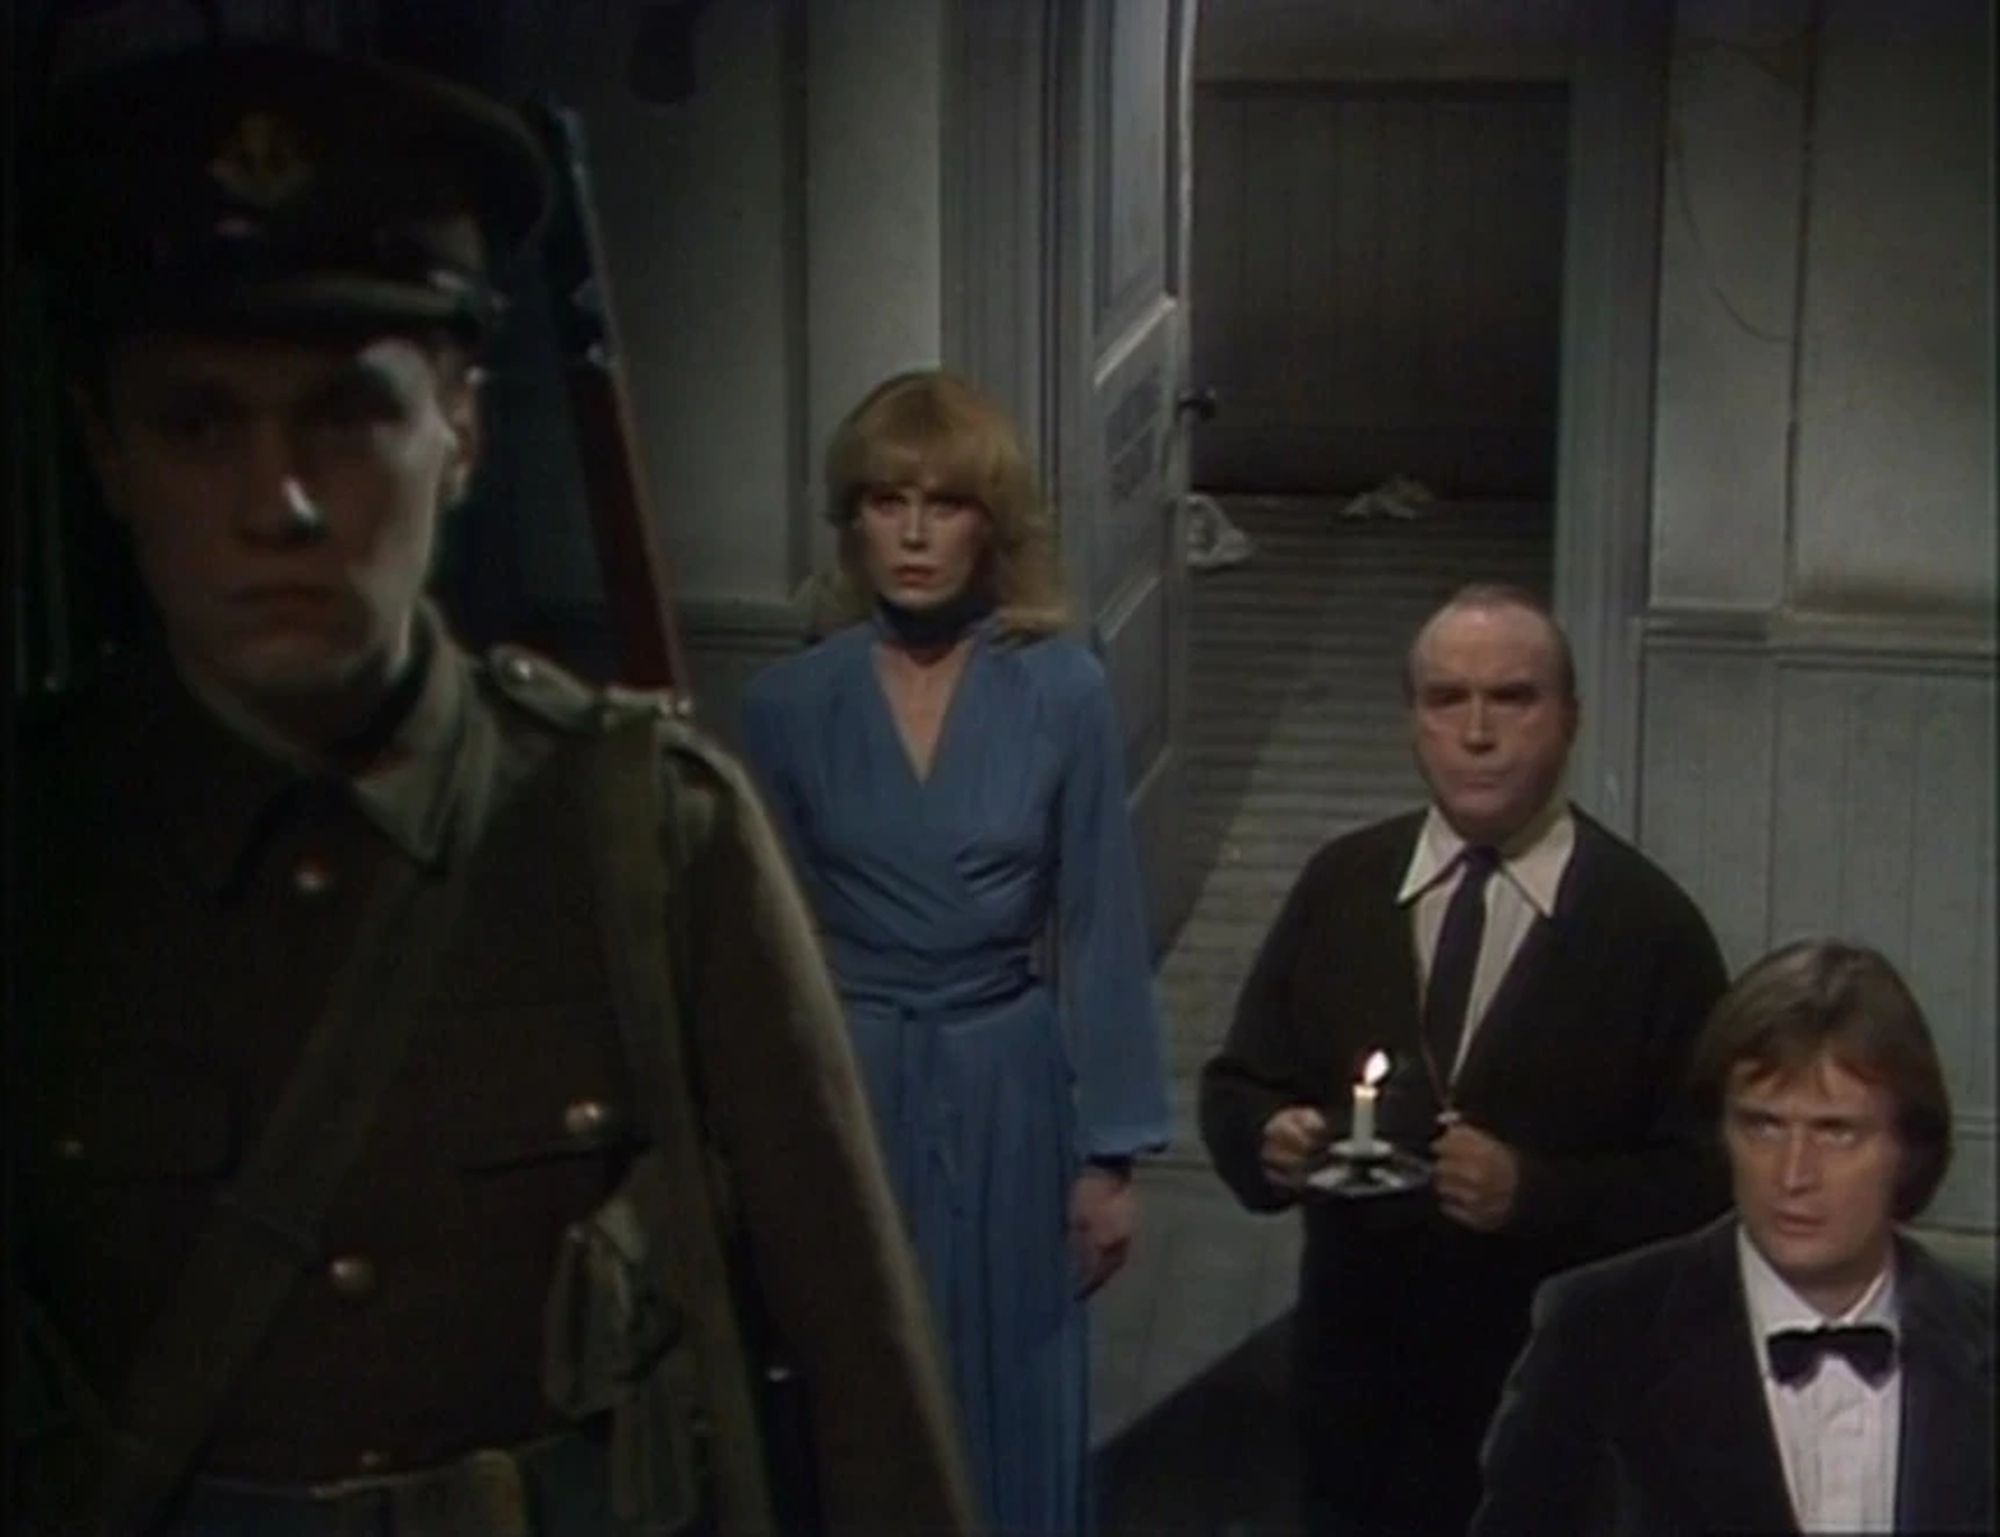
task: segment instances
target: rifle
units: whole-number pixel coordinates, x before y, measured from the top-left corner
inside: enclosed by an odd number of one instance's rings
[[[691,714],[692,696],[670,595],[668,572],[649,516],[643,471],[621,368],[602,240],[589,181],[582,123],[575,111],[539,99],[525,113],[546,146],[556,177],[556,193],[542,244],[542,265],[552,300],[578,454],[622,683],[668,691],[678,715]]]
[[[557,170],[558,189],[543,243],[543,267],[557,311],[556,321],[601,570],[625,682],[669,691],[677,715],[691,714],[692,702],[672,611],[665,565],[648,520],[628,401],[622,386],[599,227],[589,189],[581,121],[574,112],[545,99],[532,103],[526,113]],[[772,1511],[780,1531],[807,1535],[822,1530],[817,1467],[806,1390],[776,1335],[740,1233],[721,1234],[732,1294],[750,1369]],[[698,1070],[687,1076],[685,1092],[699,1102],[703,1090]],[[651,1056],[646,1041],[633,1043],[640,1059]],[[679,1021],[668,1018],[668,1028],[678,1034]]]

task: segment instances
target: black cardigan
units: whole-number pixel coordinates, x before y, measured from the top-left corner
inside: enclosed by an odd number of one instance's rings
[[[1727,981],[1718,948],[1702,915],[1672,880],[1630,845],[1578,811],[1576,846],[1549,918],[1535,921],[1466,1053],[1454,1094],[1463,1117],[1512,1146],[1523,1159],[1516,1219],[1487,1243],[1509,1251],[1508,1269],[1526,1278],[1689,1228],[1720,1211],[1727,1195],[1710,1137],[1685,1087],[1693,1038]],[[1203,1069],[1201,1129],[1219,1172],[1248,1208],[1271,1211],[1296,1199],[1266,1182],[1258,1159],[1263,1125],[1276,1110],[1302,1101],[1324,1106],[1336,1130],[1344,1128],[1356,1065],[1377,1046],[1399,1063],[1383,1090],[1380,1133],[1417,1152],[1433,1137],[1437,1104],[1421,1065],[1418,970],[1408,912],[1395,899],[1424,820],[1420,811],[1371,826],[1326,844],[1307,864],[1257,956],[1222,1051]],[[1308,1219],[1308,1273],[1343,1220],[1384,1221],[1378,1211],[1357,1220],[1353,1203],[1315,1201]],[[1408,1199],[1433,1225],[1444,1222],[1429,1191]],[[1454,1231],[1476,1248],[1488,1236]]]

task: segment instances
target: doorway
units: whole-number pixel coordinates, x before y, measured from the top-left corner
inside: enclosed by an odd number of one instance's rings
[[[1227,32],[1197,58],[1228,57],[1222,78],[1196,78],[1191,377],[1216,391],[1222,409],[1194,434],[1192,476],[1199,515],[1220,516],[1231,541],[1191,579],[1188,785],[1197,901],[1160,973],[1184,1121],[1191,1132],[1195,1074],[1218,1045],[1254,950],[1306,859],[1329,839],[1420,803],[1424,792],[1409,759],[1399,683],[1402,649],[1424,616],[1465,581],[1503,581],[1552,597],[1570,93],[1553,53],[1530,79],[1438,78],[1448,59],[1391,79],[1349,60],[1325,79],[1257,78],[1279,61],[1233,52]],[[1294,34],[1287,62],[1314,51]]]

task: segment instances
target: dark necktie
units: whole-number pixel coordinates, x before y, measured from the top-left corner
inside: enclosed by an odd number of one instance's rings
[[[1439,931],[1422,1013],[1424,1039],[1441,1098],[1450,1082],[1467,1011],[1467,1005],[1485,926],[1485,889],[1500,860],[1496,850],[1486,846],[1467,846],[1462,854],[1460,880],[1450,899]]]
[[[1795,1386],[1809,1381],[1816,1373],[1827,1352],[1839,1353],[1869,1385],[1879,1385],[1889,1374],[1895,1364],[1895,1338],[1890,1328],[1877,1324],[1785,1329],[1768,1336],[1767,1347],[1772,1374],[1782,1385]]]

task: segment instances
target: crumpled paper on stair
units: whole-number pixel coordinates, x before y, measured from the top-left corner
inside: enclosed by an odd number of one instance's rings
[[[1186,497],[1186,565],[1195,570],[1214,570],[1242,564],[1255,553],[1254,543],[1231,521],[1213,498],[1197,493]]]
[[[1436,496],[1430,489],[1412,477],[1398,473],[1378,485],[1349,499],[1339,510],[1338,516],[1345,518],[1365,518],[1376,517],[1400,520],[1411,520],[1423,516],[1436,503]]]

